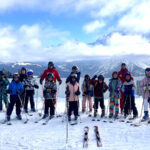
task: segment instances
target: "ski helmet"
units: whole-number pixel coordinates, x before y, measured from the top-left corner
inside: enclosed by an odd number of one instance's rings
[[[130,72],[126,72],[125,75],[126,77],[127,75],[131,76]]]
[[[72,69],[72,70],[76,70],[77,72],[78,68],[77,66],[73,66]]]
[[[29,70],[27,73],[28,77],[30,75],[33,75],[33,70]]]
[[[86,79],[90,79],[90,77],[87,73],[84,77]]]
[[[104,76],[102,75],[100,75],[99,74],[98,79],[102,79],[104,82]]]
[[[150,76],[150,68],[146,68],[145,70],[145,74],[146,76]]]
[[[54,67],[54,64],[51,60],[48,64],[48,66],[49,68]]]
[[[77,74],[71,74],[70,77],[73,78],[77,79]]]
[[[54,78],[54,75],[52,73],[48,73],[47,76],[47,78]]]

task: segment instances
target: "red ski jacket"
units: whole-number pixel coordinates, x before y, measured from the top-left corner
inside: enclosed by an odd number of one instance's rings
[[[45,78],[46,82],[48,79],[47,80],[47,75],[48,73],[52,73],[54,76],[54,80],[56,83],[56,79],[59,83],[61,81],[60,76],[57,70],[55,69],[57,68],[53,68],[51,69],[49,68],[45,70],[42,75],[41,78],[42,82]]]
[[[131,80],[135,80],[134,79],[131,73],[128,69],[124,69],[123,71],[122,69],[118,72],[118,76],[122,83],[124,83],[126,81],[125,76],[126,72],[130,72],[131,76]]]

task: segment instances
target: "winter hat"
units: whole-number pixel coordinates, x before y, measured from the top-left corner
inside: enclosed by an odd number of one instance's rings
[[[90,77],[87,73],[84,77],[86,79],[90,79]]]
[[[146,68],[145,71],[145,75],[149,77],[150,77],[150,68]]]
[[[22,66],[21,71],[24,70],[26,71],[26,69],[27,68],[23,67]]]
[[[54,75],[52,73],[48,73],[47,76],[47,78],[54,78]]]
[[[99,74],[98,79],[102,79],[104,82],[104,76],[102,75],[100,75]]]
[[[49,68],[54,67],[54,64],[51,60],[48,64],[48,66]]]
[[[72,70],[76,70],[77,72],[78,68],[77,66],[73,66],[72,69]]]
[[[126,66],[126,63],[122,63],[121,66]]]
[[[13,76],[13,80],[15,78],[19,78],[19,74],[18,73],[14,73]]]
[[[33,70],[29,70],[27,73],[28,77],[30,75],[33,75]]]

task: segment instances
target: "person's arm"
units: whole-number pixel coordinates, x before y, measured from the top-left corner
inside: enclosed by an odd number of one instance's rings
[[[42,85],[43,80],[45,79],[47,75],[47,71],[45,70],[41,76],[40,79],[40,84]]]
[[[62,81],[59,74],[57,70],[55,70],[56,79],[59,83],[60,85],[62,82]]]

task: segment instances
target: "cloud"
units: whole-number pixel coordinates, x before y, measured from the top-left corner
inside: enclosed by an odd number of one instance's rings
[[[105,24],[102,20],[101,22],[97,20],[96,20],[92,22],[91,22],[84,26],[83,25],[83,30],[87,33],[91,33],[96,31],[101,28],[105,26]]]

